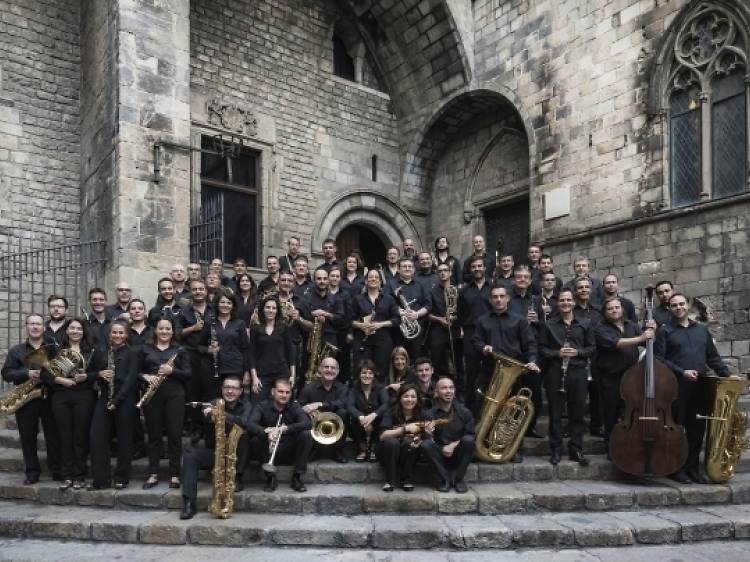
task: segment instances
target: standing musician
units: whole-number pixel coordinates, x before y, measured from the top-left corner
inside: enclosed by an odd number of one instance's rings
[[[105,366],[100,353],[97,353],[85,320],[74,318],[67,321],[60,349],[70,349],[81,354],[85,365],[76,371],[72,378],[55,376],[46,370],[42,370],[42,380],[50,385],[55,385],[52,397],[52,409],[60,435],[61,457],[61,474],[63,481],[59,487],[62,491],[69,488],[81,489],[84,485],[86,470],[86,460],[89,448],[89,432],[94,403],[93,383]]]
[[[300,319],[301,298],[294,293],[295,283],[294,273],[288,271],[281,271],[278,285],[279,291],[278,298],[279,310],[277,314],[289,333],[294,351],[294,357],[295,373],[302,372],[302,349],[303,337]]]
[[[310,430],[312,426],[311,421],[299,404],[291,401],[292,385],[288,379],[279,378],[273,381],[270,397],[253,407],[248,427],[248,431],[251,438],[250,445],[253,457],[263,462],[268,462],[271,457],[271,446],[275,447],[274,464],[292,464],[294,468],[290,487],[299,493],[307,490],[301,476],[306,472],[308,459],[313,442]],[[278,485],[275,473],[266,472],[265,491],[274,491]]]
[[[187,270],[188,274],[187,282],[196,279],[202,279],[202,272],[201,267],[199,263],[192,262],[188,264]]]
[[[549,254],[544,253],[539,257],[538,275],[532,275],[532,286],[531,288],[533,293],[541,295],[542,293],[544,283],[543,283],[545,274],[552,273],[554,276],[553,263],[553,257]],[[555,278],[552,288],[555,296],[563,286],[562,280],[556,277]]]
[[[92,340],[97,350],[102,353],[106,353],[108,345],[109,318],[106,313],[107,305],[107,299],[106,294],[102,289],[96,288],[92,288],[88,293],[89,304],[91,313],[86,315],[89,330],[91,334]]]
[[[372,269],[367,272],[365,283],[365,291],[354,296],[352,302],[352,319],[354,362],[358,364],[365,359],[370,359],[375,363],[379,381],[382,384],[388,371],[391,352],[393,348],[393,342],[391,336],[391,328],[398,325],[400,318],[398,307],[393,297],[381,288],[381,276],[377,270]]]
[[[303,297],[314,289],[314,285],[310,278],[308,259],[304,256],[299,256],[294,263],[294,278],[293,293],[297,298],[302,299]]]
[[[286,255],[280,257],[279,262],[281,271],[286,271],[293,272],[295,261],[300,255],[301,241],[298,236],[290,236],[287,241],[287,251]]]
[[[492,357],[493,353],[500,353],[525,364],[525,369],[538,375],[540,370],[536,363],[537,359],[537,352],[531,328],[526,318],[513,313],[509,309],[510,296],[503,286],[494,286],[491,291],[491,301],[492,311],[482,316],[478,319],[472,342],[476,350],[489,359],[486,366],[482,371],[477,386],[484,394],[489,386],[494,361]],[[518,463],[523,462],[523,446],[521,444],[511,462]],[[523,378],[517,382],[518,389],[523,385]]]
[[[235,277],[237,288],[234,293],[237,299],[238,307],[238,316],[246,326],[250,325],[252,314],[256,310],[257,300],[257,287],[255,281],[249,273],[241,273]]]
[[[605,437],[608,451],[609,436],[621,415],[624,404],[620,396],[620,383],[625,372],[639,361],[639,346],[654,338],[656,323],[652,322],[643,333],[638,324],[625,316],[624,308],[620,297],[611,297],[604,301],[604,321],[595,328],[597,355],[597,370],[599,377]]]
[[[429,291],[421,284],[414,279],[414,262],[408,258],[400,258],[399,263],[399,276],[391,282],[390,292],[399,308],[402,323],[406,319],[423,324],[420,320],[427,316],[431,307]],[[420,353],[424,337],[424,329],[422,328],[419,336],[409,340],[399,332],[401,343],[407,350],[413,359]]]
[[[240,276],[247,273],[247,263],[245,259],[240,257],[236,257],[233,262],[232,268],[234,272],[234,276],[227,281],[227,286],[231,289],[233,293],[237,293],[239,289],[238,281]]]
[[[214,365],[212,369],[201,371],[202,380],[200,401],[208,402],[221,396],[221,378],[230,375],[236,375],[250,383],[249,358],[249,347],[247,329],[245,324],[237,315],[237,303],[235,295],[225,294],[219,294],[215,305],[216,309],[216,317],[211,319],[208,328],[215,333],[215,342],[212,334],[209,338],[208,352],[213,358]]]
[[[426,414],[422,409],[417,388],[410,384],[404,384],[399,388],[395,401],[384,413],[380,425],[380,439],[376,447],[377,456],[385,469],[386,479],[382,489],[386,492],[392,492],[395,484],[400,484],[403,490],[409,492],[414,491],[413,476],[414,468],[418,457],[422,438],[431,439],[433,434],[434,425],[426,420]]]
[[[460,336],[460,328],[457,323],[458,293],[457,287],[451,284],[452,272],[448,263],[442,263],[437,266],[437,276],[439,284],[432,289],[431,296],[432,308],[429,315],[430,324],[429,333],[429,349],[431,358],[439,374],[449,374],[457,372],[457,359],[456,352],[457,342]],[[452,310],[450,314],[447,308],[446,296],[452,292]]]
[[[175,300],[182,309],[190,305],[191,292],[187,282],[187,272],[183,263],[175,263],[172,267],[169,274],[170,279],[173,281]]]
[[[378,425],[378,411],[383,404],[380,386],[377,382],[375,363],[369,359],[364,359],[359,363],[355,373],[353,383],[349,390],[347,397],[347,408],[349,416],[348,433],[357,447],[358,453],[355,459],[358,462],[370,461],[375,462],[376,458],[373,452],[374,441],[373,437]]]
[[[493,284],[497,286],[504,286],[509,293],[513,289],[514,273],[515,264],[513,255],[509,253],[500,253],[500,260],[496,268]]]
[[[113,428],[117,439],[117,465],[114,475],[114,485],[116,489],[125,489],[130,481],[133,452],[133,423],[135,412],[136,383],[138,374],[139,358],[136,352],[127,345],[128,324],[118,319],[109,324],[109,348],[107,352],[106,368],[98,372],[98,394],[92,419],[90,440],[91,446],[91,469],[93,480],[89,490],[108,489],[112,484],[110,440]]]
[[[346,411],[347,387],[342,383],[336,380],[339,373],[339,365],[336,359],[328,357],[321,361],[319,368],[319,378],[303,388],[298,398],[299,403],[304,411],[311,419],[314,425],[316,415],[322,412],[332,412],[340,416],[343,422],[347,418]],[[346,464],[348,460],[344,454],[345,436],[332,446],[334,458],[338,463]],[[324,446],[317,443],[312,446],[316,448]]]
[[[474,455],[475,444],[474,433],[475,423],[471,411],[455,399],[455,388],[452,378],[442,375],[437,381],[436,392],[436,401],[428,415],[431,420],[450,419],[447,424],[435,428],[432,440],[424,440],[420,446],[439,477],[436,489],[440,492],[448,492],[452,486],[457,493],[466,493],[468,489],[464,479],[468,467]]]
[[[58,429],[53,416],[51,401],[48,397],[42,397],[30,401],[18,409],[15,413],[25,468],[25,485],[35,484],[39,479],[41,471],[37,448],[37,436],[40,420],[45,437],[47,456],[47,465],[51,472],[54,480],[60,480],[60,442]],[[27,364],[24,358],[44,345],[43,337],[45,328],[43,316],[31,313],[26,318],[26,341],[9,349],[1,371],[3,380],[18,386],[32,379],[42,386],[41,376],[42,372],[38,364]]]
[[[365,282],[364,277],[359,273],[360,269],[360,263],[357,255],[351,254],[345,259],[345,270],[343,273],[341,281],[342,287],[349,294],[352,299],[364,290]]]
[[[450,254],[450,247],[449,242],[446,236],[439,236],[435,241],[434,247],[433,268],[436,272],[440,264],[447,264],[451,272],[450,280],[451,284],[457,287],[463,284],[463,279],[460,279],[461,264],[458,259]]]
[[[333,346],[337,346],[338,332],[344,325],[344,309],[343,304],[329,292],[329,275],[327,269],[320,267],[314,271],[314,279],[315,289],[306,295],[302,300],[301,317],[302,329],[309,333],[313,331],[315,319],[319,318],[323,322],[322,329],[322,339]]]
[[[63,327],[65,326],[67,314],[69,306],[66,298],[58,295],[50,295],[47,300],[49,319],[45,324],[45,328],[43,336],[43,341],[45,345],[54,345],[56,348],[60,346],[64,332]]]
[[[324,269],[328,271],[330,267],[339,265],[336,254],[337,249],[335,240],[331,238],[326,238],[322,244],[322,252],[324,260],[316,269]]]
[[[269,255],[266,259],[266,266],[268,275],[260,283],[258,287],[258,292],[262,295],[266,292],[276,288],[278,282],[280,270],[280,265],[277,256]]]
[[[591,287],[590,300],[593,307],[598,310],[601,310],[603,302],[603,292],[601,284],[598,280],[590,275],[590,262],[588,258],[584,256],[579,256],[574,262],[575,277],[563,286],[570,289],[575,292],[577,280],[583,277],[589,280]]]
[[[673,293],[669,299],[672,318],[670,322],[658,328],[654,346],[654,354],[661,361],[676,375],[679,385],[679,392],[676,404],[676,423],[685,427],[688,441],[688,455],[685,465],[669,477],[680,483],[709,483],[699,466],[699,456],[702,448],[706,425],[706,420],[697,418],[698,413],[705,415],[707,407],[706,396],[700,385],[696,384],[700,377],[705,375],[709,368],[721,377],[729,376],[729,369],[720,357],[710,332],[705,326],[689,319],[689,300],[683,293]]]
[[[205,430],[206,440],[206,448],[193,447],[186,450],[183,456],[182,471],[182,490],[183,506],[179,519],[191,519],[196,514],[198,477],[200,470],[210,469],[214,466],[216,445],[214,423],[212,417],[213,407],[207,403],[200,404],[201,414],[207,426]],[[233,425],[237,425],[246,431],[249,427],[251,408],[250,402],[243,400],[243,388],[241,379],[235,375],[228,375],[222,382],[221,391],[224,404],[226,431],[228,436]],[[236,463],[235,492],[243,490],[242,475],[248,459],[249,443],[247,436],[243,435],[239,441],[235,453],[237,458]]]
[[[496,264],[496,260],[494,256],[486,252],[486,245],[484,237],[480,235],[476,235],[472,238],[473,254],[464,261],[463,268],[463,279],[464,283],[472,282],[475,278],[472,269],[472,264],[475,258],[481,258],[485,267],[484,270],[487,282],[491,283],[495,272]]]
[[[352,360],[351,355],[351,342],[353,339],[351,333],[352,312],[351,301],[351,297],[349,291],[343,289],[341,285],[341,271],[338,266],[332,266],[329,271],[329,293],[338,301],[337,306],[343,310],[343,319],[338,331],[335,346],[339,349],[338,358],[340,369],[339,374],[340,380],[348,383],[350,381]]]
[[[542,247],[537,244],[530,244],[527,250],[527,254],[528,264],[531,270],[532,284],[530,290],[535,294],[539,294],[534,287],[538,287],[540,283],[540,273],[541,275],[540,261],[542,253]]]
[[[141,351],[143,346],[153,340],[153,329],[145,323],[146,311],[145,303],[140,299],[136,298],[131,300],[129,306],[128,313],[130,320],[127,342],[128,346],[135,352],[138,365],[137,370],[138,374],[142,372],[142,367],[140,363],[142,356]],[[146,457],[147,453],[145,433],[141,410],[135,407],[135,401],[132,406],[133,412],[133,426],[134,430],[133,435],[134,446],[133,451],[133,458],[138,459]]]
[[[179,474],[182,445],[181,437],[185,404],[185,388],[190,376],[188,357],[174,341],[175,331],[172,322],[169,318],[161,318],[157,323],[154,332],[154,341],[143,346],[141,363],[143,371],[141,378],[149,385],[159,385],[151,400],[143,407],[148,433],[149,476],[143,485],[143,489],[151,489],[159,483],[158,472],[162,446],[162,435],[166,430],[170,480],[169,488],[180,488]]]
[[[428,252],[422,251],[417,255],[418,270],[415,277],[415,280],[423,285],[428,294],[431,293],[432,289],[439,283],[433,267],[432,255]]]
[[[155,306],[150,309],[148,315],[148,324],[154,329],[158,320],[164,317],[168,317],[174,325],[176,333],[179,333],[182,323],[182,319],[181,308],[176,301],[173,281],[168,277],[163,277],[158,282],[158,297]]]
[[[414,241],[410,238],[405,238],[402,243],[402,256],[405,258],[409,258],[413,260],[416,258],[416,247]]]
[[[125,315],[123,319],[127,320],[129,317],[127,316],[129,306],[132,296],[132,290],[128,284],[128,283],[120,281],[116,285],[115,291],[116,293],[116,303],[107,306],[105,311],[106,317],[112,320],[121,318],[121,316]]]
[[[560,462],[563,437],[563,426],[562,421],[563,401],[567,403],[570,437],[568,442],[569,458],[584,466],[589,464],[582,450],[585,425],[584,419],[588,376],[586,366],[595,349],[595,337],[594,330],[588,320],[576,318],[573,311],[574,303],[573,292],[569,289],[563,288],[558,296],[558,314],[552,314],[540,332],[539,352],[546,360],[547,369],[545,375],[546,390],[549,407],[549,436],[551,452],[550,463],[556,465]]]
[[[604,276],[602,283],[605,304],[607,300],[613,298],[619,298],[625,318],[634,323],[637,323],[637,319],[635,307],[631,300],[619,294],[619,281],[617,275],[611,273]],[[604,316],[604,306],[601,311]]]
[[[472,343],[475,327],[480,317],[490,311],[490,293],[491,285],[487,282],[485,265],[483,257],[474,257],[470,264],[472,279],[459,293],[458,308],[458,324],[463,330],[465,343],[463,347],[465,380],[463,388],[458,388],[458,396],[463,396],[467,407],[473,410],[476,399],[476,378],[480,368],[481,354]]]
[[[674,290],[672,282],[667,280],[657,282],[655,288],[655,292],[659,300],[658,306],[654,306],[652,313],[655,321],[656,321],[658,326],[671,323],[672,317],[672,313],[669,305],[669,301],[674,292]]]
[[[541,283],[539,296],[540,298],[540,304],[544,317],[544,321],[556,310],[557,296],[559,290],[557,287],[560,281],[552,271],[543,271],[541,274]]]
[[[293,343],[291,331],[284,323],[279,310],[280,306],[278,300],[273,297],[267,297],[261,302],[259,312],[259,324],[251,326],[250,330],[249,355],[250,381],[242,381],[250,384],[252,391],[252,402],[257,403],[267,399],[276,380],[282,379],[293,384],[296,376],[296,350]]]
[[[399,270],[400,251],[397,247],[393,246],[388,248],[386,254],[386,266],[384,269],[385,280],[384,281],[384,288],[389,287],[392,281],[397,278]]]

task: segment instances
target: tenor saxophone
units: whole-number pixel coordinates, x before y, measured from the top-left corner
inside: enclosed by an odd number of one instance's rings
[[[227,437],[226,431],[226,417],[224,400],[218,399],[212,407],[212,418],[215,429],[215,443],[213,477],[213,494],[207,510],[218,518],[227,519],[232,515],[234,504],[234,493],[236,474],[237,448],[239,440],[246,431],[234,423]]]
[[[484,401],[475,432],[476,454],[481,460],[497,463],[507,462],[516,454],[534,414],[534,408],[531,398],[531,390],[525,387],[520,389],[516,395],[512,396],[510,394],[517,380],[526,370],[524,364],[500,353],[493,353],[495,366],[489,387],[484,396]]]
[[[149,383],[147,388],[140,398],[136,406],[136,407],[140,409],[146,406],[154,396],[168,375],[157,375],[157,381],[153,383]],[[173,367],[178,356],[182,348],[178,348],[175,354],[170,357],[166,363],[168,366]]]

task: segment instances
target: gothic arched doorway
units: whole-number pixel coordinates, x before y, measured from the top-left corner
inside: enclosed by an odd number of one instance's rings
[[[383,242],[375,232],[368,228],[360,225],[355,224],[346,227],[339,234],[336,240],[337,250],[337,255],[342,262],[355,248],[359,250],[367,267],[371,268],[375,267],[377,263],[385,264],[385,258],[386,248]]]

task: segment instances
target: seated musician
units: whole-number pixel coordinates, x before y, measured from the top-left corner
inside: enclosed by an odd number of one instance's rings
[[[359,452],[355,460],[359,462],[370,461],[375,463],[376,457],[372,449],[376,430],[379,423],[378,409],[382,406],[382,397],[379,386],[376,381],[376,369],[375,364],[372,360],[366,359],[360,362],[355,372],[354,382],[349,391],[347,399],[347,406],[349,418],[349,435],[357,446]]]
[[[377,455],[385,470],[387,480],[383,486],[383,491],[392,492],[395,484],[400,483],[403,490],[409,492],[414,490],[413,477],[414,468],[419,454],[420,445],[422,438],[431,439],[434,426],[431,422],[426,421],[426,416],[419,399],[419,391],[414,385],[406,383],[399,387],[395,402],[387,409],[382,418],[380,426],[381,430],[379,442],[376,447]]]
[[[323,412],[332,412],[338,415],[345,421],[347,417],[346,410],[346,403],[347,389],[345,385],[337,380],[339,372],[339,365],[337,360],[331,357],[327,357],[320,362],[319,369],[319,379],[304,386],[297,400],[304,411],[310,418],[314,424],[316,414]],[[317,449],[318,447],[333,448],[334,459],[340,463],[347,463],[348,459],[344,455],[345,438],[343,438],[333,444],[328,446],[317,443],[312,446]]]
[[[215,429],[213,424],[212,415],[213,407],[208,403],[199,403],[205,421],[207,425],[205,429],[205,448],[191,448],[186,451],[183,457],[182,474],[182,486],[183,508],[180,514],[180,519],[189,519],[195,516],[198,479],[199,470],[213,468],[215,460]],[[232,426],[236,424],[247,431],[252,406],[249,401],[243,398],[243,389],[241,376],[233,374],[225,376],[221,388],[222,398],[224,402],[226,432],[228,436]],[[242,475],[248,459],[248,438],[244,434],[239,440],[236,453],[236,466],[235,491],[241,491],[243,487],[242,482]],[[226,456],[232,451],[225,451]]]
[[[415,371],[413,377],[408,381],[416,386],[419,391],[422,408],[426,411],[432,408],[434,401],[436,385],[433,380],[434,370],[431,360],[425,357],[418,357],[415,362]]]
[[[312,423],[299,404],[291,401],[292,386],[289,380],[278,378],[273,383],[270,397],[255,406],[251,416],[248,430],[251,438],[250,447],[254,458],[264,463],[269,461],[271,456],[271,447],[278,438],[273,464],[293,464],[294,469],[290,487],[299,492],[305,492],[307,488],[302,480],[302,475],[306,472],[307,464],[312,445],[311,429]],[[274,491],[278,485],[275,473],[266,472],[265,491]]]
[[[442,376],[437,381],[435,402],[428,415],[432,420],[451,419],[447,424],[435,428],[432,440],[424,440],[420,446],[440,478],[436,489],[441,492],[448,492],[452,485],[457,493],[466,493],[468,489],[464,481],[465,474],[473,457],[475,444],[474,437],[475,423],[471,411],[455,399],[455,384],[449,376]],[[454,472],[451,479],[451,468]]]

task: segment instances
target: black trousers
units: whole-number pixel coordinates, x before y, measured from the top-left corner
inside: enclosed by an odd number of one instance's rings
[[[84,480],[86,475],[86,461],[89,449],[89,433],[95,398],[92,390],[87,388],[79,389],[60,388],[55,390],[52,396],[52,408],[59,431],[61,451],[61,475],[63,479]]]
[[[401,440],[396,438],[387,438],[380,441],[376,446],[376,453],[381,464],[384,468],[386,475],[386,482],[395,485],[408,481],[413,479],[414,468],[419,456],[420,447],[412,447],[411,442]]]
[[[45,438],[47,457],[47,466],[54,476],[59,473],[61,468],[61,457],[59,432],[52,410],[52,402],[50,398],[43,399],[39,398],[31,401],[15,412],[15,416],[18,428],[25,468],[25,473],[28,478],[37,479],[42,471],[38,455],[38,433],[40,420]]]
[[[181,384],[165,381],[148,404],[144,408],[144,412],[148,434],[148,452],[150,473],[158,474],[163,432],[166,430],[170,477],[178,477],[180,473],[180,464],[182,449],[182,444],[181,440],[185,401],[185,390]]]
[[[346,334],[339,334],[337,345],[339,352],[337,356],[340,368],[337,380],[343,384],[347,384],[350,382],[352,375],[352,344],[347,342],[346,341]]]
[[[196,351],[188,351],[188,357],[190,368],[190,378],[185,387],[186,397],[186,402],[198,402],[202,401],[201,397],[200,374],[203,368],[204,356]],[[203,428],[203,420],[200,408],[192,408],[185,405],[186,411],[185,416],[185,420],[191,432],[201,432]],[[206,369],[209,367],[206,361]]]
[[[279,444],[274,461],[274,465],[292,465],[295,473],[305,474],[313,442],[309,429],[293,434],[285,434],[282,438]],[[262,463],[268,462],[270,455],[268,437],[265,435],[262,437],[255,436],[250,439],[250,447],[252,458],[256,459]]]
[[[475,440],[473,435],[464,435],[460,440],[450,457],[444,457],[442,453],[441,446],[431,440],[426,440],[421,443],[421,449],[428,459],[430,463],[441,480],[450,482],[451,470],[454,472],[453,481],[463,480],[469,465],[473,459],[475,446]]]
[[[617,424],[623,413],[624,403],[620,396],[620,385],[624,371],[614,373],[600,374],[599,381],[600,400],[602,413],[602,418],[604,430],[608,438],[616,424]]]
[[[288,378],[288,372],[277,372],[273,373],[257,373],[262,385],[261,391],[257,394],[250,392],[250,400],[253,405],[257,404],[270,397],[270,392],[274,381],[280,378]],[[297,380],[304,377],[305,374],[297,372]]]
[[[451,357],[451,342],[447,329],[434,323],[430,324],[429,343],[430,357],[432,361],[436,377],[450,374],[449,362],[455,364],[460,358],[456,357],[455,352],[455,337],[453,348],[454,355]]]
[[[135,397],[132,396],[122,402],[113,412],[106,409],[107,396],[104,392],[96,401],[94,409],[90,438],[91,448],[91,469],[94,486],[109,487],[112,481],[110,441],[113,427],[117,438],[117,463],[114,475],[115,482],[130,482],[133,451],[133,430]]]
[[[688,455],[684,469],[699,470],[699,457],[703,444],[706,427],[706,420],[696,418],[697,414],[705,415],[709,406],[708,402],[711,395],[699,381],[691,382],[680,376],[678,398],[673,407],[673,415],[675,422],[685,428],[688,442]]]
[[[481,403],[481,398],[476,394],[477,382],[482,366],[482,356],[475,348],[472,342],[474,330],[474,326],[466,326],[464,329],[464,365],[465,373],[463,393],[465,404],[470,410],[475,411]]]
[[[388,329],[381,329],[377,333],[370,336],[363,342],[360,335],[355,339],[354,346],[354,371],[361,361],[365,359],[371,360],[375,363],[377,371],[376,375],[376,379],[380,384],[384,384],[388,375],[389,370],[390,356],[393,349],[393,341]]]
[[[208,470],[213,468],[215,461],[215,450],[206,448],[192,447],[186,450],[183,457],[182,468],[182,494],[184,498],[195,502],[197,495],[197,489],[200,470]],[[239,439],[237,447],[237,460],[235,471],[237,480],[240,480],[247,464],[249,451],[249,440],[246,434]]]
[[[219,377],[214,377],[216,372],[212,361],[203,360],[200,364],[197,374],[193,373],[192,378],[193,382],[198,384],[195,393],[198,397],[197,401],[208,402],[221,397],[221,387],[223,378],[220,374]]]
[[[567,404],[569,441],[568,448],[570,452],[582,450],[585,427],[585,420],[586,398],[588,384],[587,379],[588,375],[585,366],[570,365],[565,378],[565,393],[560,393],[561,377],[562,373],[559,359],[549,363],[545,381],[549,410],[549,440],[551,449],[560,449],[562,445],[564,432],[562,418],[564,403]]]
[[[367,448],[368,443],[367,432],[360,424],[358,420],[359,419],[351,418],[347,424],[347,431],[349,436],[357,446],[359,451]],[[371,426],[372,430],[370,435],[369,446],[370,449],[374,448],[378,440],[379,429],[378,429],[377,424],[378,420],[376,419]]]

